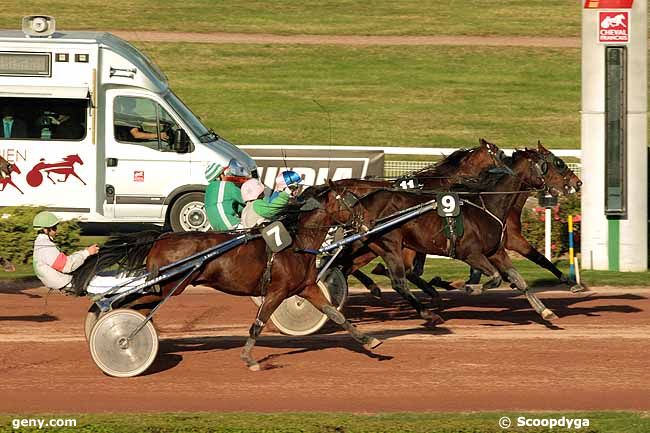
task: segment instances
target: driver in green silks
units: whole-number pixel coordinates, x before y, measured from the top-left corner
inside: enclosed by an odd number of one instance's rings
[[[245,204],[239,186],[244,182],[249,179],[250,175],[246,169],[236,160],[232,159],[227,167],[214,163],[210,164],[206,169],[205,174],[206,179],[209,183],[205,195],[205,207],[208,219],[214,231],[226,231],[235,229],[240,221],[240,216]]]

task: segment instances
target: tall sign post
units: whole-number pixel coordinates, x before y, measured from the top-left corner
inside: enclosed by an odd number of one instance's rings
[[[647,227],[648,217],[647,158],[648,154],[647,125],[647,0],[583,0],[582,21],[582,101],[581,124],[582,164],[582,206],[581,239],[582,267],[587,268],[617,271],[647,271],[648,245]]]

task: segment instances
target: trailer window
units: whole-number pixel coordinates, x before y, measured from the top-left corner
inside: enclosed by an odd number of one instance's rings
[[[63,140],[78,141],[85,138],[87,129],[86,125],[88,100],[45,98],[0,98],[0,139],[7,140]]]
[[[160,151],[173,151],[169,144],[169,138],[178,127],[176,123],[168,113],[156,102],[147,98],[126,96],[116,96],[114,104],[114,134],[117,141],[139,145]]]

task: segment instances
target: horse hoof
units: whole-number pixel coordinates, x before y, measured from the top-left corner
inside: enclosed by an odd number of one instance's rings
[[[370,291],[371,295],[375,298],[377,299],[381,299],[382,295],[381,294],[381,289],[378,287],[373,287]]]
[[[250,371],[260,371],[261,369],[260,365],[256,362],[255,363],[249,364],[248,367]]]
[[[484,289],[482,284],[466,284],[465,287],[465,291],[470,295],[475,296],[483,294],[485,290]]]
[[[439,325],[445,323],[445,320],[440,316],[436,314],[434,314],[432,318],[430,320],[430,324],[434,326]]]
[[[542,311],[541,316],[541,317],[545,320],[549,321],[558,319],[558,315],[557,317],[550,309],[546,308]]]
[[[570,289],[571,292],[573,293],[577,293],[584,292],[588,290],[587,287],[581,284],[574,284]]]
[[[374,337],[370,337],[367,343],[365,344],[368,349],[374,349],[381,345],[384,342]]]

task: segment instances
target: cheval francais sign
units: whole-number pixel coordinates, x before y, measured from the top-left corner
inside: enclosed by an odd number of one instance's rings
[[[610,11],[608,12],[599,12],[599,42],[610,43],[625,43],[629,42],[629,11]]]

